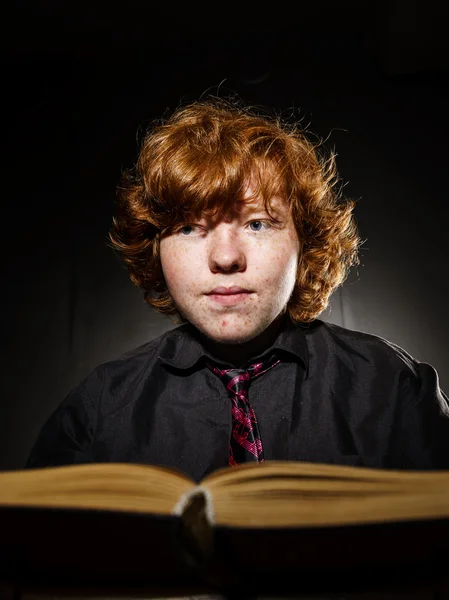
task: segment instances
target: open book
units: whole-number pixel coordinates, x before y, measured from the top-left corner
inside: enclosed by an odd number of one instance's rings
[[[251,463],[215,471],[198,484],[179,471],[163,467],[127,464],[91,464],[0,473],[0,579],[13,575],[29,581],[41,580],[64,581],[74,577],[81,582],[103,581],[124,583],[167,582],[184,584],[193,579],[232,585],[244,579],[248,584],[267,583],[269,577],[298,577],[319,569],[329,569],[334,573],[357,568],[359,573],[376,567],[379,578],[384,569],[405,569],[411,578],[410,566],[436,568],[449,562],[449,471],[399,471],[295,462],[268,461],[261,464]]]

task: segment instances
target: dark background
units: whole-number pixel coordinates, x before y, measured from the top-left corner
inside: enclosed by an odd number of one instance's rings
[[[205,6],[143,3],[47,2],[16,2],[1,19],[3,165],[1,211],[3,260],[2,295],[3,352],[0,399],[0,469],[21,469],[41,425],[68,392],[99,363],[107,361],[173,327],[168,319],[153,314],[106,242],[114,208],[115,190],[122,169],[131,166],[137,154],[139,135],[152,120],[203,94],[238,94],[245,103],[268,106],[297,119],[336,150],[345,194],[358,200],[356,215],[364,243],[359,269],[354,269],[344,286],[334,294],[330,309],[322,315],[325,320],[385,337],[438,369],[443,389],[449,390],[448,241],[447,173],[449,40],[443,3],[416,1],[271,4],[211,3]]]

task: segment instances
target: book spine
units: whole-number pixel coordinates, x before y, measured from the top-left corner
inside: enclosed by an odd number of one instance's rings
[[[184,564],[191,568],[204,583],[211,587],[214,593],[221,594],[230,587],[239,586],[242,580],[241,576],[229,563],[228,557],[224,556],[216,546],[216,523],[213,499],[209,490],[202,486],[196,486],[183,495],[172,511],[173,515],[179,517],[176,521],[173,531],[173,542],[175,552]]]
[[[215,517],[212,496],[209,490],[202,486],[196,486],[183,495],[175,506],[172,513],[180,518],[177,529],[177,535],[182,544],[186,554],[185,559],[193,566],[198,566],[205,563],[213,554],[214,550],[214,535]]]

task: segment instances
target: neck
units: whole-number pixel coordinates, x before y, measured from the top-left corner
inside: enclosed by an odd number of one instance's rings
[[[273,344],[287,317],[284,313],[272,322],[269,327],[260,334],[247,342],[235,344],[226,344],[212,340],[202,335],[203,346],[218,360],[231,364],[234,368],[239,368],[243,366],[256,356],[262,353]]]

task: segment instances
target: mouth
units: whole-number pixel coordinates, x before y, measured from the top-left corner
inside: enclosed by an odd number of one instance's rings
[[[238,286],[234,286],[228,287],[220,286],[215,288],[210,292],[209,291],[207,295],[231,295],[243,293],[252,293],[252,290],[246,289]]]
[[[213,302],[225,306],[229,306],[238,304],[248,299],[253,292],[252,290],[247,289],[236,286],[232,286],[228,288],[221,286],[216,288],[215,288],[210,292],[206,294]]]

